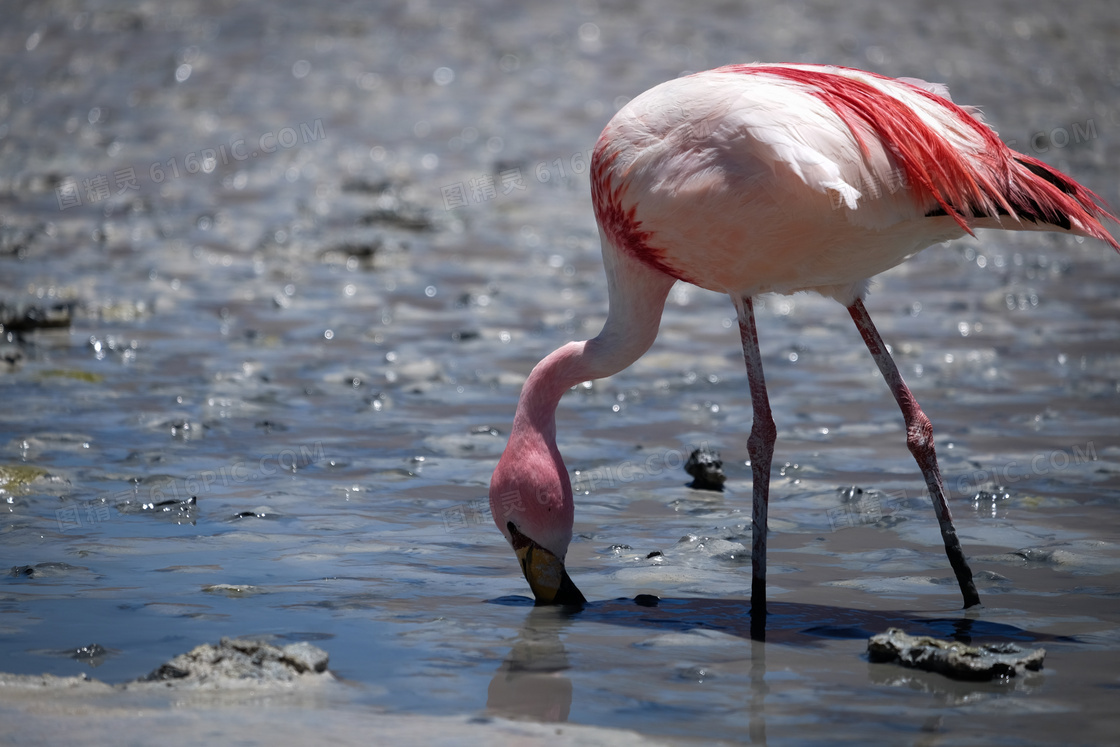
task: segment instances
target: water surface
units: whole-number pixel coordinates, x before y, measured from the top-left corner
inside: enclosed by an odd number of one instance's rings
[[[164,5],[13,3],[3,27],[0,106],[0,299],[10,317],[35,308],[70,325],[9,336],[0,346],[1,561],[16,570],[0,587],[0,671],[90,675],[114,684],[145,674],[176,654],[228,634],[312,641],[330,652],[332,671],[354,684],[350,700],[286,713],[295,722],[371,710],[408,715],[505,717],[606,727],[675,740],[1042,743],[1115,739],[1120,603],[1120,257],[1103,245],[1050,234],[989,234],[935,248],[879,278],[867,304],[934,427],[957,525],[986,606],[964,614],[895,406],[843,309],[818,297],[766,298],[758,305],[762,348],[779,437],[771,505],[771,623],[766,644],[749,641],[749,399],[729,300],[683,285],[673,290],[657,345],[632,369],[566,395],[558,415],[560,442],[579,496],[569,570],[592,603],[579,613],[533,608],[513,557],[490,521],[485,493],[524,377],[537,360],[567,340],[595,335],[606,315],[606,294],[585,174],[588,152],[606,119],[631,96],[681,72],[752,60],[829,62],[948,82],[957,102],[978,103],[1007,142],[1067,171],[1118,205],[1120,30],[1111,4],[928,4],[747,3],[714,7],[412,3],[393,9],[193,1]],[[1014,683],[964,684],[866,661],[866,637],[891,625],[979,642],[1005,640],[1048,649],[1044,672]],[[689,490],[681,464],[701,443],[721,451],[730,481],[722,494]],[[89,660],[71,655],[94,642],[107,650]],[[655,608],[633,602],[638,593],[662,598]]]

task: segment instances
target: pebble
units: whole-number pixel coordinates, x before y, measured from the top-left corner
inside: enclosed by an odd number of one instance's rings
[[[685,471],[695,479],[690,486],[694,489],[701,490],[722,491],[726,478],[722,468],[723,463],[718,452],[702,447],[692,451],[685,465]]]

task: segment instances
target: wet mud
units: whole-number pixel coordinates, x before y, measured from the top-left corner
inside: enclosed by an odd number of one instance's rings
[[[1120,609],[1120,257],[1103,245],[1054,234],[991,232],[930,249],[876,279],[866,304],[932,425],[951,508],[984,605],[964,611],[896,406],[842,307],[814,296],[763,297],[754,305],[778,438],[771,489],[767,642],[749,638],[751,480],[745,445],[752,413],[731,302],[683,284],[673,288],[656,345],[631,369],[566,393],[557,416],[559,440],[576,494],[576,528],[566,567],[590,603],[580,612],[534,608],[513,554],[493,525],[486,492],[526,374],[551,349],[596,334],[606,316],[606,291],[586,177],[590,148],[613,111],[646,88],[685,72],[745,61],[827,62],[948,83],[957,103],[976,104],[1008,144],[1069,173],[1118,206],[1120,38],[1113,4],[967,3],[745,3],[715,6],[413,2],[383,7],[194,0],[165,4],[9,2],[0,31],[0,565],[0,672],[55,684],[0,698],[0,716],[15,741],[160,737],[193,744],[200,729],[249,743],[362,742],[374,728],[386,740],[632,743],[645,740],[774,743],[1102,743],[1116,739]],[[312,645],[327,652],[339,689],[272,700],[122,699],[117,689],[184,652],[226,637]],[[1045,671],[1007,683],[965,682],[867,659],[867,638],[891,627],[974,645],[1008,643],[1047,650]],[[698,448],[721,455],[722,491],[691,489],[687,457]],[[77,684],[88,674],[106,685],[97,694]]]

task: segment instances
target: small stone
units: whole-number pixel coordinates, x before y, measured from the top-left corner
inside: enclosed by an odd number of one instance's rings
[[[37,578],[63,576],[78,571],[88,571],[86,567],[75,566],[62,562],[45,562],[34,565],[12,566],[8,576],[15,578]]]
[[[69,652],[72,658],[76,660],[89,661],[105,658],[109,652],[101,645],[97,643],[94,643],[79,647]]]
[[[958,642],[941,640],[927,636],[911,636],[896,628],[890,628],[887,632],[873,636],[868,643],[868,655],[872,662],[897,662],[904,666],[939,673],[955,679],[983,681],[1021,676],[1027,671],[1042,670],[1045,649],[1024,650],[1012,643],[1000,643],[971,646]]]
[[[704,447],[693,450],[685,465],[685,471],[695,479],[690,486],[694,489],[703,490],[722,491],[726,478],[722,470],[722,461],[718,452],[712,451]]]

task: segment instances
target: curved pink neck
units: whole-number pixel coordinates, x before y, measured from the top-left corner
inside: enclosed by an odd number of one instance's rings
[[[594,377],[587,374],[584,352],[587,342],[571,342],[553,352],[536,365],[524,384],[514,420],[511,442],[515,434],[521,434],[527,431],[540,434],[549,443],[555,443],[555,412],[562,396],[568,389]]]
[[[571,539],[574,514],[572,490],[565,466],[556,444],[556,410],[564,393],[581,382],[609,376],[627,367],[649,348],[656,336],[664,303],[673,279],[605,247],[604,258],[608,271],[610,310],[602,332],[591,340],[567,343],[543,359],[530,374],[523,387],[507,445],[492,478],[490,489],[491,508],[495,523],[508,538],[508,523],[512,523],[518,530],[562,559]]]
[[[547,356],[535,367],[526,381],[519,402],[511,436],[526,429],[540,433],[550,445],[555,442],[555,411],[564,392],[582,382],[613,375],[629,366],[646,352],[656,338],[665,300],[675,280],[624,254],[616,254],[610,246],[604,248],[604,260],[607,271],[610,302],[608,317],[601,332],[591,340],[568,343]]]

